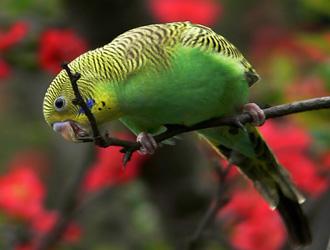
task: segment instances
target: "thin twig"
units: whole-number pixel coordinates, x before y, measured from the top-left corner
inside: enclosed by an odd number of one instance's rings
[[[74,104],[78,105],[82,108],[88,119],[93,132],[93,138],[89,140],[87,138],[86,142],[93,142],[97,145],[102,147],[117,146],[123,147],[121,151],[125,154],[123,160],[124,166],[130,160],[133,153],[141,147],[140,143],[113,138],[108,136],[102,137],[100,133],[94,116],[91,112],[80,93],[77,83],[80,76],[77,72],[73,74],[70,70],[68,65],[64,63],[63,67],[66,71],[70,79],[73,90],[76,98]],[[154,137],[157,143],[159,143],[180,134],[197,130],[222,126],[230,126],[242,128],[244,124],[252,122],[252,118],[247,112],[230,116],[215,118],[195,124],[191,126],[169,125],[167,131]],[[304,100],[263,109],[266,119],[289,115],[290,114],[314,110],[325,109],[330,109],[330,96],[322,97]]]
[[[228,197],[228,190],[229,186],[227,180],[229,172],[233,165],[230,161],[224,170],[221,165],[220,168],[218,163],[215,169],[218,177],[218,186],[217,191],[215,197],[215,201],[210,203],[210,205],[208,209],[201,220],[189,241],[187,246],[187,250],[191,250],[200,249],[200,245],[202,236],[202,234],[214,219],[219,210],[227,204],[229,200]]]
[[[93,139],[97,145],[102,146],[103,146],[105,142],[99,131],[95,118],[91,111],[88,107],[79,90],[79,88],[77,82],[80,79],[81,75],[79,72],[72,73],[67,63],[62,63],[62,67],[66,72],[70,80],[75,97],[76,98],[72,101],[74,105],[79,105],[82,109],[88,120],[91,126],[93,134]]]
[[[33,249],[38,250],[45,250],[49,249],[56,244],[61,237],[72,220],[72,218],[79,204],[79,193],[81,189],[81,186],[85,176],[86,170],[88,169],[84,164],[76,170],[68,184],[64,193],[63,199],[61,200],[60,205],[58,209],[58,217],[55,224],[52,228],[47,234],[37,241]]]

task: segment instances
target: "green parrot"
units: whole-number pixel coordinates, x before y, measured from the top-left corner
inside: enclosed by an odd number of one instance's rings
[[[255,103],[248,103],[249,88],[259,79],[258,74],[235,46],[209,28],[201,25],[188,22],[174,22],[176,23],[156,24],[135,28],[120,35],[107,45],[85,53],[78,57],[69,64],[70,70],[82,73],[78,83],[82,95],[100,127],[114,120],[119,120],[137,135],[137,141],[141,143],[140,153],[153,153],[157,147],[153,135],[163,132],[171,125],[190,125],[216,117],[236,114],[242,110],[250,113],[255,123],[246,125],[244,129],[233,130],[228,127],[211,128],[198,131],[199,134],[209,142],[219,155],[231,159],[250,180],[272,208],[277,209],[285,224],[291,241],[299,246],[311,243],[311,234],[307,220],[300,206],[304,199],[290,179],[289,175],[277,161],[254,125],[260,125],[266,120],[263,112]],[[47,123],[67,140],[78,142],[92,135],[89,123],[82,109],[72,103],[75,97],[67,74],[63,69],[51,83],[45,95],[43,106],[43,113]]]

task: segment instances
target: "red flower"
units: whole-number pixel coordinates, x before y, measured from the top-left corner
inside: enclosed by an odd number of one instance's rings
[[[34,217],[31,223],[32,228],[36,233],[41,234],[46,234],[52,229],[59,217],[57,212],[55,211],[43,211],[38,214],[38,215]],[[81,235],[81,229],[78,225],[74,223],[70,223],[66,229],[63,235],[63,239],[64,241],[73,243],[78,241],[80,239]]]
[[[0,31],[0,51],[4,51],[8,49],[22,40],[26,35],[28,30],[28,26],[26,22],[24,22],[20,21],[22,22],[17,22],[12,26],[10,27],[9,31],[5,32]]]
[[[284,165],[289,171],[292,175],[294,181],[300,189],[304,191],[308,194],[312,196],[317,196],[324,192],[328,188],[328,183],[327,179],[318,172],[319,166],[304,154],[300,153],[287,151],[288,152],[282,151],[277,154],[278,159],[280,163]]]
[[[87,50],[87,45],[85,41],[72,30],[68,29],[49,29],[43,33],[40,40],[39,59],[40,64],[42,68],[54,74],[58,73],[61,69],[60,65],[64,62],[72,60]]]
[[[10,68],[8,64],[3,60],[0,57],[0,79],[2,79],[7,78],[10,74]]]
[[[80,227],[76,224],[75,223],[70,223],[66,229],[65,233],[63,237],[63,240],[70,243],[75,243],[79,241],[81,239],[82,231],[81,227]]]
[[[42,210],[40,213],[35,216],[31,222],[32,224],[32,229],[35,231],[39,233],[44,234],[48,233],[52,228],[56,221],[58,217],[58,216],[57,212],[53,211],[49,211]]]
[[[229,203],[221,210],[221,214],[225,215],[228,219],[232,216],[237,217],[240,219],[245,219],[256,215],[254,214],[259,212],[259,210],[257,209],[264,210],[269,210],[269,206],[268,205],[260,196],[257,192],[255,192],[251,187],[243,190],[236,190],[236,192],[232,195]]]
[[[305,152],[310,146],[312,142],[312,138],[311,137],[306,130],[292,123],[286,122],[281,123],[277,123],[273,121],[267,121],[261,128],[260,126],[260,131],[267,142],[271,149],[277,152],[280,151],[285,151],[292,150],[301,152]]]
[[[7,214],[16,218],[24,219],[29,220],[37,214],[42,210],[42,204],[44,197],[45,193],[45,189],[39,178],[34,171],[27,167],[19,167],[0,177],[0,209]]]
[[[260,214],[259,216],[255,216],[250,218],[235,226],[235,227],[230,238],[230,240],[235,249],[242,250],[279,250],[283,244],[286,238],[284,229],[279,218],[274,216],[274,214],[266,214],[264,215]]]
[[[312,139],[304,129],[291,123],[286,122],[285,124],[278,124],[274,122],[268,121],[260,130],[281,164],[287,168],[292,175],[297,186],[310,195],[318,195],[325,191],[328,185],[327,180],[320,174],[318,164],[309,157],[308,150],[312,142]]]
[[[108,147],[110,148],[97,148],[97,157],[96,162],[92,165],[87,174],[85,179],[84,188],[88,191],[96,191],[101,188],[124,183],[128,182],[136,178],[139,173],[140,168],[145,157],[141,156],[137,154],[133,154],[132,159],[128,163],[124,170],[122,160],[123,155],[120,151],[120,148]]]
[[[186,21],[190,21],[194,23],[198,23],[206,25],[214,25],[217,21],[222,11],[222,7],[218,1],[214,0],[149,0],[149,3],[152,13],[157,20],[161,22]]]
[[[11,26],[8,31],[4,32],[5,31],[0,30],[0,53],[5,51],[9,49],[13,46],[18,43],[25,37],[28,30],[28,26],[26,22],[17,22]],[[10,68],[8,64],[0,57],[0,79],[2,79],[8,77],[10,73]]]
[[[221,216],[227,220],[227,226],[231,226],[231,231],[230,240],[235,249],[244,250],[273,250],[280,249],[285,240],[285,229],[278,214],[272,211],[263,199],[252,187],[242,190],[238,190],[233,196],[229,203],[220,213]]]

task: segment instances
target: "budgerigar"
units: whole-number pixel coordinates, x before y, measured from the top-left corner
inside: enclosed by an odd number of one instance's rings
[[[89,108],[94,115],[98,124],[102,125],[118,119],[137,135],[137,139],[142,145],[140,152],[152,154],[157,146],[152,136],[165,130],[170,125],[190,125],[213,118],[237,113],[243,110],[250,112],[256,123],[263,124],[264,114],[256,104],[248,104],[249,87],[260,78],[257,73],[234,45],[207,27],[189,22],[175,22],[177,23],[156,24],[135,28],[120,35],[107,45],[83,54],[68,64],[72,71],[81,73],[81,77],[78,81],[79,88]],[[231,159],[254,184],[256,188],[272,207],[277,209],[286,226],[290,239],[298,245],[305,245],[311,242],[311,235],[307,221],[300,206],[304,199],[292,183],[288,174],[277,161],[269,148],[253,125],[245,125],[246,129],[239,129],[233,132],[229,127],[222,127],[202,130],[197,132],[207,140],[220,155]],[[91,136],[91,129],[82,109],[72,103],[74,96],[68,76],[63,69],[51,83],[45,95],[43,109],[45,119],[52,128],[66,139],[77,142],[86,137]]]

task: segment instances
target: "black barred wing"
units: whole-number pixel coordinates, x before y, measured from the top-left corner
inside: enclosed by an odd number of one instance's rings
[[[259,80],[259,76],[254,69],[251,64],[247,61],[239,50],[231,43],[227,39],[211,30],[210,28],[200,25],[195,24],[191,24],[191,28],[187,29],[182,36],[181,41],[184,46],[201,48],[203,50],[216,52],[224,56],[235,59],[242,64],[245,70],[246,78],[250,87],[252,85]]]

